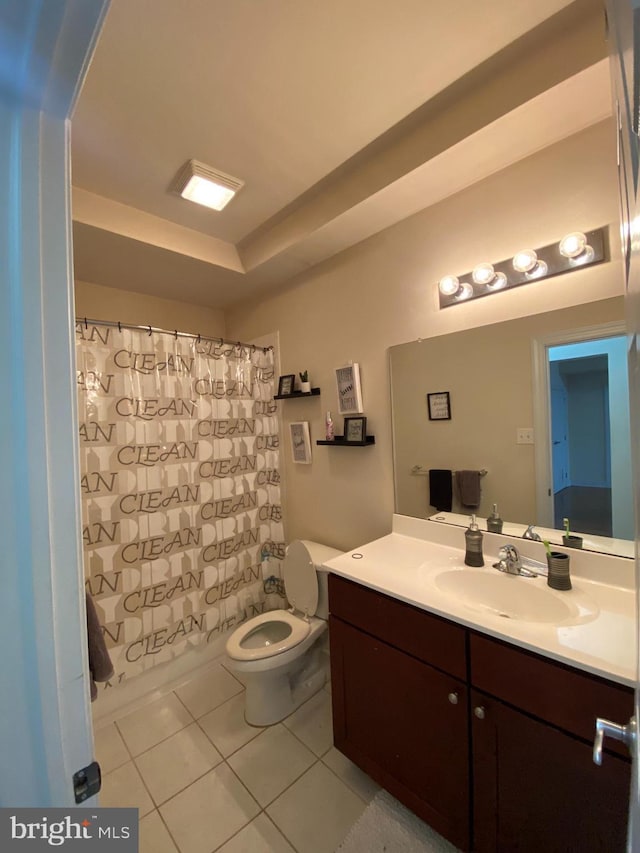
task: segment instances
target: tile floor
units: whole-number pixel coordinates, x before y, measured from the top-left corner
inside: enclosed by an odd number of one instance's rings
[[[243,685],[218,662],[176,689],[111,722],[95,727],[95,752],[103,771],[102,806],[132,806],[140,809],[140,853],[326,853],[335,851],[379,787],[332,746],[331,702],[328,685],[280,724],[262,729],[245,724]]]

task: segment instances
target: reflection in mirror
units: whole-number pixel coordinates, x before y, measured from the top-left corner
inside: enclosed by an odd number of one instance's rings
[[[550,401],[542,398],[532,355],[535,340],[580,338],[577,330],[604,324],[623,323],[623,297],[618,297],[398,345],[390,349],[396,513],[423,518],[442,515],[430,501],[428,469],[488,471],[481,479],[480,505],[473,509],[462,505],[455,484],[449,522],[466,524],[471,511],[485,519],[496,502],[508,535],[521,536],[529,524],[541,526],[552,542],[562,543],[562,532],[553,533],[554,521],[554,501],[559,504],[560,492],[569,485],[588,488],[594,481],[572,483],[570,457],[567,478],[554,493],[553,476]],[[633,527],[628,532],[611,529],[611,536],[602,535],[602,518],[598,517],[592,531],[571,524],[571,532],[584,534],[583,547],[633,557]],[[429,420],[427,394],[449,392],[451,420]],[[573,412],[574,426],[584,440],[596,416],[579,394],[579,404]],[[629,469],[630,450],[627,446],[603,466],[605,477],[618,470]],[[609,385],[618,387],[619,371],[626,375],[626,368],[609,364]],[[631,519],[631,492],[625,496],[621,491],[618,500]],[[585,440],[579,453],[593,453]],[[568,376],[576,373],[575,366],[564,371]],[[545,387],[550,388],[548,367]]]

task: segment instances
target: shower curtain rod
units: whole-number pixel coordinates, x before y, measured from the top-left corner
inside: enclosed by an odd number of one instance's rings
[[[210,341],[219,343],[220,345],[227,344],[233,346],[247,347],[256,350],[261,349],[265,352],[273,349],[273,346],[263,347],[238,341],[229,340],[218,336],[214,337],[204,335],[168,330],[148,325],[135,325],[118,322],[98,320],[85,317],[76,317],[76,323],[84,324],[85,328],[90,324],[95,325],[99,325],[117,328],[120,332],[125,329],[144,331],[150,336],[154,333],[159,334],[166,334],[176,338],[180,337],[191,338],[198,342],[203,341]]]

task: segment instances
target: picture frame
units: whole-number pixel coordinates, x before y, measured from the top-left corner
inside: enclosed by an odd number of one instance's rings
[[[292,394],[294,390],[295,380],[295,374],[287,374],[279,377],[278,390],[278,396],[286,396]]]
[[[365,416],[357,416],[355,417],[345,417],[344,423],[343,441],[362,442],[366,441],[366,422],[367,420]]]
[[[310,439],[309,422],[293,422],[289,424],[291,441],[293,463],[310,464],[312,460],[311,455],[311,444]]]
[[[338,411],[340,415],[362,414],[363,410],[359,365],[355,362],[335,369],[338,397]]]
[[[451,416],[450,393],[446,391],[442,392],[427,393],[428,409],[428,414],[429,420],[451,420]]]

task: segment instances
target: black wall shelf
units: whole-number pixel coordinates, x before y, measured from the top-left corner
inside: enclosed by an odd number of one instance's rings
[[[339,447],[369,446],[375,444],[375,436],[366,436],[365,441],[350,441],[346,440],[342,437],[337,437],[332,440],[316,440],[316,445],[341,446]]]
[[[309,397],[316,396],[320,395],[320,387],[316,388],[312,388],[310,392],[306,392],[296,391],[288,394],[278,395],[274,395],[274,400],[285,400],[294,398]]]

